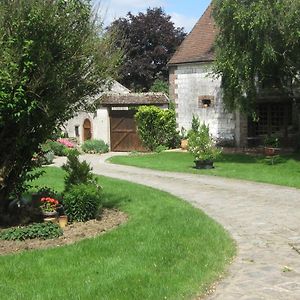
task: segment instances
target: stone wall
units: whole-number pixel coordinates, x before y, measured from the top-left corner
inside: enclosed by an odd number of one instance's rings
[[[191,128],[191,123],[193,115],[197,115],[200,119],[200,121],[209,124],[211,133],[215,138],[228,141],[229,140],[237,142],[243,140],[239,137],[236,137],[237,134],[244,133],[244,128],[240,128],[240,122],[236,122],[236,114],[226,112],[222,101],[220,85],[220,79],[213,78],[211,74],[211,64],[196,63],[184,64],[170,67],[170,99],[175,102],[177,117],[178,128],[184,127],[187,130]]]

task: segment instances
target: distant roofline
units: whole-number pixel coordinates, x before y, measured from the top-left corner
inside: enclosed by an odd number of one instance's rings
[[[119,105],[117,106],[128,105],[164,105],[169,103],[169,99],[167,95],[165,93],[149,92],[147,93],[128,93],[124,94],[116,93],[107,93],[102,95],[99,100],[102,106]]]

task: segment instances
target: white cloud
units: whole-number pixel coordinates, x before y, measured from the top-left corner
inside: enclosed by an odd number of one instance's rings
[[[197,20],[198,19],[187,16],[174,12],[170,14],[172,18],[172,20],[176,26],[177,27],[184,27],[184,28],[186,32],[190,32],[194,25],[196,24]]]

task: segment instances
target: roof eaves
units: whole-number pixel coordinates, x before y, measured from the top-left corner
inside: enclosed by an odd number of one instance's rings
[[[215,59],[198,59],[200,60],[180,61],[172,63],[168,63],[167,67],[171,67],[179,65],[189,64],[202,63],[211,63],[215,61]]]

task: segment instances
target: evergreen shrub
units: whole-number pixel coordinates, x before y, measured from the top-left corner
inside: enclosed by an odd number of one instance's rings
[[[96,218],[100,213],[102,205],[103,199],[101,189],[94,185],[88,184],[82,184],[73,186],[71,190],[67,191],[64,195],[64,201],[63,199],[64,206],[64,210],[70,221],[73,222],[73,221],[84,222]]]

